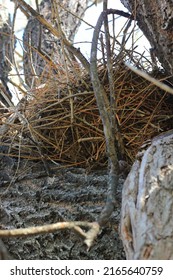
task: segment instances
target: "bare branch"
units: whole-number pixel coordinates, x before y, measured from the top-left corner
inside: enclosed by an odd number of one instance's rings
[[[161,89],[171,94],[173,94],[173,89],[167,85],[152,77],[145,72],[140,70],[141,69],[138,69],[131,65],[127,63],[124,64],[131,70],[140,76],[147,80],[153,84],[157,86]]]
[[[91,78],[95,95],[101,118],[103,123],[103,127],[105,136],[110,167],[107,201],[105,207],[102,212],[98,220],[100,225],[104,225],[108,220],[114,209],[116,193],[119,180],[119,165],[116,147],[115,144],[115,136],[113,126],[116,122],[111,120],[115,115],[114,111],[114,115],[111,109],[111,105],[109,101],[105,91],[99,79],[97,68],[97,47],[98,43],[99,35],[103,22],[107,20],[107,15],[113,13],[122,15],[128,18],[132,16],[119,10],[115,10],[109,9],[111,10],[104,10],[101,14],[97,22],[94,32],[92,41],[91,54],[90,66]],[[109,57],[108,74],[109,76],[110,86],[111,102],[115,102],[112,100],[114,93],[111,64],[110,51],[109,39],[106,37],[107,46],[107,57]],[[105,0],[104,2],[104,7],[107,7]],[[105,24],[106,29],[108,24]],[[105,29],[107,37],[108,35]]]
[[[77,221],[79,222],[60,222],[48,225],[41,226],[16,229],[8,230],[0,230],[0,237],[24,237],[29,236],[46,233],[51,233],[57,231],[57,230],[72,229],[78,233],[83,239],[84,237],[84,242],[87,246],[89,249],[93,243],[94,240],[98,234],[100,229],[99,224],[95,222],[91,223],[87,222],[83,222]],[[90,228],[86,233],[81,227],[88,228]]]

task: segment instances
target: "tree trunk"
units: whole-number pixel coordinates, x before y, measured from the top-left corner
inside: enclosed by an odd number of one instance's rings
[[[168,0],[152,0],[154,1],[148,0],[121,0],[122,4],[135,16],[139,26],[142,31],[149,41],[157,58],[158,58],[164,69],[167,73],[173,75],[173,16],[173,2]]]
[[[68,58],[66,58],[69,54],[64,52],[61,42],[61,38],[58,38],[51,34],[49,30],[42,26],[40,24],[35,18],[31,17],[29,20],[24,33],[24,62],[23,60],[25,78],[26,82],[29,86],[35,85],[38,78],[40,84],[40,77],[42,82],[46,79],[48,80],[51,76],[56,74],[57,69],[54,68],[53,65],[58,66],[60,71],[63,66],[64,69],[64,60],[68,61]],[[39,7],[39,13],[44,16],[45,19],[55,27],[58,29],[61,28],[65,35],[67,39],[73,42],[76,33],[81,23],[81,19],[84,15],[84,14],[90,0],[72,0],[54,1],[58,5],[54,5],[52,1],[48,0],[43,0]]]
[[[10,61],[11,62],[12,62],[13,42],[11,35],[11,24],[7,7],[5,1],[2,1],[2,4],[0,4],[0,90],[2,91],[0,94],[0,102],[1,102],[6,105],[4,106],[9,106],[9,105],[6,99],[11,99],[11,94],[9,90],[7,85],[8,79],[8,75],[11,69]],[[1,106],[2,108],[2,103]]]
[[[173,130],[165,133],[160,137],[153,140],[151,145],[140,159],[136,160],[123,187],[122,202],[121,235],[126,253],[127,259],[173,259],[173,224],[172,220],[173,210],[173,200],[172,195],[173,189],[173,185],[172,181],[173,177]],[[166,73],[172,76],[173,72],[173,60],[172,56],[173,50],[173,5],[172,1],[166,0],[155,0],[151,1],[145,0],[120,0],[124,5],[135,17],[139,26],[149,41],[151,45],[155,55],[161,63]]]
[[[121,235],[126,253],[127,259],[173,259],[173,218],[173,197],[172,199],[173,187],[173,129],[153,139],[151,146],[145,151],[143,155],[139,155],[132,168],[127,178],[123,187],[122,207],[121,226]]]

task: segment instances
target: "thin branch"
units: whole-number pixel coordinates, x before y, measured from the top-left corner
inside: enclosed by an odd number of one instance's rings
[[[98,107],[102,121],[103,125],[104,133],[106,141],[107,152],[109,160],[110,170],[109,174],[108,191],[107,199],[106,204],[100,215],[98,219],[98,223],[102,226],[107,223],[114,209],[116,200],[116,194],[119,181],[119,164],[116,146],[115,145],[115,136],[112,130],[112,111],[110,110],[111,106],[109,102],[105,91],[99,79],[97,69],[97,47],[99,38],[99,34],[103,23],[109,14],[116,14],[133,20],[133,16],[120,10],[109,9],[103,11],[99,17],[96,26],[94,30],[91,49],[90,70],[92,83]],[[104,2],[104,7],[107,8],[106,2]],[[113,115],[115,116],[116,111]]]
[[[114,195],[111,191],[116,189],[118,185],[118,180],[119,166],[117,154],[114,143],[114,136],[112,132],[111,122],[111,118],[112,118],[108,99],[105,91],[99,79],[97,68],[97,47],[99,38],[99,34],[103,23],[107,16],[107,12],[103,11],[100,16],[97,22],[93,35],[91,50],[90,69],[91,75],[91,79],[98,107],[102,121],[103,125],[104,133],[106,141],[107,151],[109,160],[112,167],[112,161],[114,158],[114,162],[115,170],[114,169],[115,177],[115,182],[109,179],[109,188],[106,205],[98,219],[98,221],[101,226],[105,224],[108,220],[114,209]],[[111,175],[109,178],[113,178]]]
[[[124,64],[131,70],[137,74],[150,82],[163,90],[171,94],[173,94],[173,89],[167,85],[152,77],[145,72],[140,70],[141,69],[138,69],[131,65],[127,63]]]
[[[119,129],[118,124],[115,117],[116,107],[116,99],[114,83],[113,74],[113,64],[111,51],[110,36],[109,30],[108,17],[106,16],[104,20],[105,39],[106,45],[107,60],[108,78],[109,82],[110,100],[110,106],[111,122],[112,132],[115,136],[115,138],[118,132],[119,134]],[[108,10],[107,9],[107,0],[104,0],[103,3],[104,11]]]
[[[100,228],[98,224],[99,223],[93,222],[94,223],[75,221],[77,222],[60,222],[52,224],[34,227],[22,228],[18,229],[6,230],[0,230],[0,237],[23,237],[41,234],[50,233],[57,231],[57,230],[72,229],[78,233],[83,239],[84,237],[84,243],[88,246],[86,247],[90,248],[94,240],[98,234]],[[86,232],[80,227],[88,228],[90,229]]]

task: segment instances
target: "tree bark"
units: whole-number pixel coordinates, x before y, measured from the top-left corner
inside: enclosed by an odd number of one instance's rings
[[[136,160],[123,187],[122,204],[121,229],[121,236],[126,253],[127,259],[173,259],[173,224],[172,220],[173,210],[173,197],[172,199],[173,186],[172,182],[173,176],[173,131],[169,131],[154,139],[147,151]],[[169,75],[173,76],[173,60],[172,56],[173,52],[173,2],[168,0],[121,0],[122,4],[131,12],[136,19],[139,26],[149,41],[151,45],[153,53],[157,57],[165,71]]]
[[[11,99],[11,94],[7,85],[8,79],[8,75],[11,70],[11,67],[10,62],[12,62],[13,41],[12,39],[11,32],[11,24],[9,14],[6,5],[5,1],[2,1],[2,4],[0,4],[0,91],[1,89],[0,98],[0,102],[1,102],[6,105],[4,106],[9,106],[7,99]]]
[[[146,0],[121,0],[122,4],[135,16],[138,24],[140,28],[143,32],[146,37],[149,41],[154,52],[157,58],[158,58],[164,69],[166,73],[173,75],[173,2],[168,0],[152,0],[154,1]]]
[[[172,130],[153,139],[151,146],[145,151],[143,155],[138,154],[138,158],[135,162],[127,178],[123,187],[122,201],[121,230],[121,235],[126,254],[127,259],[173,259],[173,218],[173,197],[172,199],[173,187],[173,130]]]

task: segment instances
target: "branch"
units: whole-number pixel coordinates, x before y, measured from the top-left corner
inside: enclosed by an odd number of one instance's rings
[[[110,168],[108,187],[108,192],[106,204],[100,215],[98,219],[98,223],[102,226],[107,223],[114,209],[115,203],[116,194],[119,181],[119,165],[116,147],[115,144],[115,135],[112,128],[112,118],[115,117],[115,112],[112,112],[111,108],[111,104],[110,104],[104,88],[100,82],[97,70],[97,47],[98,43],[99,35],[103,22],[107,20],[107,14],[116,14],[121,15],[128,18],[133,17],[129,14],[118,10],[109,9],[103,11],[99,17],[94,31],[93,36],[91,50],[90,69],[91,75],[91,79],[98,107],[100,114],[102,120],[108,155]],[[108,75],[109,73],[110,88],[111,94],[113,94],[113,85],[110,83],[113,83],[111,66],[108,65],[109,70]],[[104,0],[104,7],[108,7],[107,6]],[[111,55],[108,52],[107,56]],[[109,48],[109,44],[107,47]],[[111,61],[108,62],[111,63]]]
[[[29,236],[46,233],[50,233],[54,232],[58,230],[71,229],[75,230],[83,239],[84,237],[84,242],[87,246],[89,249],[93,243],[94,239],[95,239],[99,232],[100,227],[99,227],[98,223],[95,222],[91,223],[87,222],[83,222],[77,221],[79,222],[60,222],[48,225],[46,225],[34,227],[23,228],[10,230],[0,230],[0,237],[24,237]],[[89,229],[86,233],[81,227],[89,228]]]
[[[126,66],[135,73],[140,76],[147,80],[158,87],[164,91],[165,91],[173,95],[173,91],[172,87],[169,86],[162,82],[161,82],[158,80],[152,77],[148,74],[145,72],[141,70],[136,68],[128,63],[125,63]]]

